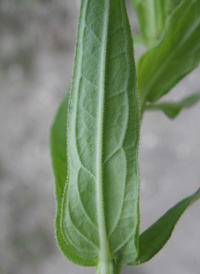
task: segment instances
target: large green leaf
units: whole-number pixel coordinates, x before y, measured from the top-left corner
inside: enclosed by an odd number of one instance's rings
[[[156,101],[165,94],[179,81],[187,74],[198,66],[200,59],[200,0],[184,0],[174,11],[169,22],[165,35],[157,47],[146,52],[140,59],[138,65],[138,74],[139,90],[141,97],[142,109],[147,101],[154,102]]]
[[[60,248],[67,258],[77,264],[92,266],[98,265],[98,273],[110,273],[117,272],[119,268],[116,264],[125,264],[135,259],[138,255],[139,223],[139,182],[138,151],[140,119],[136,83],[136,79],[131,32],[126,12],[124,0],[83,0],[82,3],[76,52],[74,72],[72,84],[69,108],[67,134],[67,150],[68,166],[63,152],[59,152],[58,141],[65,151],[64,144],[66,140],[63,129],[61,136],[57,133],[57,128],[66,121],[67,109],[67,102],[63,103],[54,124],[52,131],[52,153],[54,170],[56,177],[57,205],[57,213],[56,230],[58,243]],[[64,157],[63,166],[66,170],[59,166],[57,159]],[[67,181],[64,179],[68,169]],[[114,270],[111,269],[114,263]]]
[[[176,118],[179,113],[184,109],[190,108],[200,101],[200,93],[198,92],[186,97],[187,98],[185,98],[178,102],[164,102],[160,103],[150,104],[145,107],[145,110],[150,111],[162,111],[171,119],[172,119]]]
[[[176,205],[172,208],[155,223],[149,228],[140,236],[139,243],[139,257],[138,257],[136,262],[130,263],[130,265],[135,265],[144,263],[151,259],[151,258],[159,252],[169,239],[177,222],[187,208],[200,198],[200,187],[197,192],[181,201]]]

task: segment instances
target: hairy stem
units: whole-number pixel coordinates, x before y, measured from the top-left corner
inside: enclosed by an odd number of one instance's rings
[[[96,272],[96,274],[121,274],[122,266],[120,265],[115,264],[111,261],[99,261]]]

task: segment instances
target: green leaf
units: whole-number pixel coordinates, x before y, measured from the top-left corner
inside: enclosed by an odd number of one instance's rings
[[[176,118],[179,113],[184,109],[189,108],[193,106],[200,101],[200,93],[198,92],[186,97],[187,98],[185,98],[178,102],[165,102],[154,104],[150,104],[145,107],[145,110],[150,111],[162,111],[171,119],[172,119]]]
[[[200,187],[197,192],[181,201],[172,208],[155,223],[149,228],[140,236],[139,243],[139,256],[137,260],[137,262],[130,263],[130,265],[135,265],[144,263],[151,259],[151,258],[159,252],[169,239],[177,222],[187,208],[200,198]]]
[[[146,101],[155,102],[165,94],[179,81],[186,75],[198,66],[200,59],[200,0],[190,0],[192,1],[185,0],[176,8],[172,15],[164,36],[158,46],[153,49],[146,52],[140,59],[138,65],[138,72],[139,92],[140,92],[142,108],[144,108]]]
[[[118,264],[125,264],[135,259],[138,255],[139,223],[139,179],[138,152],[140,117],[133,52],[132,38],[124,0],[83,0],[81,9],[73,79],[72,84],[69,108],[67,134],[67,161],[64,155],[66,138],[64,134],[64,122],[66,125],[67,103],[63,103],[52,128],[52,152],[54,171],[56,176],[57,210],[56,230],[58,243],[61,250],[68,259],[77,264],[92,266],[98,266],[98,270],[104,271],[109,274],[115,272],[120,268]],[[64,159],[63,166],[66,170],[60,167],[56,158]],[[62,126],[62,133],[56,129]],[[68,171],[67,180],[63,180]]]
[[[166,26],[166,23],[169,17],[174,10],[182,0],[130,0],[131,3],[137,14],[138,19],[142,38],[139,39],[148,47],[152,47],[156,45],[160,38]]]

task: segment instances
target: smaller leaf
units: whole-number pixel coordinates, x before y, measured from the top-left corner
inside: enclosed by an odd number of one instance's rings
[[[182,78],[188,74],[198,66],[200,62],[200,0],[184,0],[179,4],[170,17],[166,28],[165,33],[157,46],[143,54],[139,60],[137,65],[138,75],[138,84],[141,100],[141,105],[143,109],[147,101],[153,103],[157,101],[171,90],[171,88],[177,84]]]
[[[177,222],[186,209],[196,201],[200,198],[200,187],[194,194],[184,199],[177,204],[172,208],[156,222],[149,228],[143,233],[141,235],[139,241],[139,256],[135,262],[129,264],[132,265],[136,265],[144,263],[148,261],[155,255],[159,252],[169,239]]]
[[[142,38],[141,41],[144,42],[140,45],[144,45],[150,48],[156,45],[162,35],[163,32],[166,26],[166,23],[171,14],[182,0],[151,0],[153,1],[145,0],[130,0],[131,3],[135,11],[136,11],[139,23],[140,30]]]
[[[180,112],[184,109],[192,107],[200,101],[200,92],[198,92],[186,97],[180,101],[178,102],[166,102],[154,104],[150,104],[145,107],[145,110],[150,111],[162,111],[171,119],[173,119],[177,117]]]
[[[157,42],[159,39],[165,24],[164,4],[163,1],[157,0],[152,1],[144,0],[130,0],[131,3],[136,12],[138,18],[140,29],[140,30],[145,46],[150,47],[154,46]]]

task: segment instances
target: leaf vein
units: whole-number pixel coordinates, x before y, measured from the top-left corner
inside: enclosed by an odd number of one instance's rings
[[[80,192],[79,183],[78,184],[79,179],[80,169],[78,175],[78,180],[76,185],[77,187],[77,191],[78,195],[82,210],[84,211],[85,215],[90,222],[95,228],[97,230],[98,230],[97,226],[94,222],[90,217],[87,212],[84,206],[82,201]]]
[[[98,250],[99,248],[94,242],[87,238],[89,237],[86,236],[77,228],[72,219],[71,216],[70,207],[68,210],[68,215],[72,225],[77,233],[81,236],[80,237],[86,241],[91,245]]]

